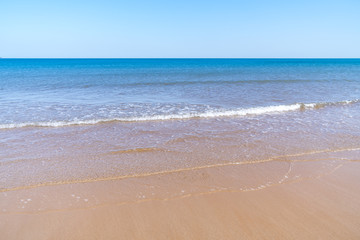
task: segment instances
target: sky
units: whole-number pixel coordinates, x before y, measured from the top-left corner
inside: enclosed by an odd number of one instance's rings
[[[204,0],[61,0],[56,1],[42,0],[0,0],[0,57],[17,58],[209,58],[303,58],[360,57],[360,0]]]

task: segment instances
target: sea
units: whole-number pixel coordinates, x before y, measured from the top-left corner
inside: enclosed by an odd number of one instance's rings
[[[305,109],[313,109],[319,106],[342,106],[358,102],[360,97],[360,59],[355,59],[0,59],[0,128],[5,129],[35,126],[44,127],[58,127],[72,125],[95,124],[102,122],[121,121],[125,122],[199,118],[229,117],[283,113]]]
[[[255,161],[282,156],[360,149],[360,59],[0,59],[0,169],[0,188],[6,190],[69,181],[144,174],[153,172],[247,161]]]

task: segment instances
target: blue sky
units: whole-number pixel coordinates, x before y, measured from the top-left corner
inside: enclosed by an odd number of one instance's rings
[[[167,0],[116,0],[64,0],[60,1],[28,0],[1,0],[0,5],[0,57],[7,57],[205,57],[360,57],[360,0],[246,0],[224,0],[220,1],[190,0],[175,1]]]

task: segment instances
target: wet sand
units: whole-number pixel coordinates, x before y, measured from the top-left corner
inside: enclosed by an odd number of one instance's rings
[[[212,165],[207,166],[154,173],[140,176],[130,176],[119,179],[102,179],[70,183],[59,183],[14,190],[4,190],[0,193],[1,199],[0,231],[2,239],[360,239],[360,151],[356,149],[342,149],[337,151],[289,155],[266,161],[253,163]]]

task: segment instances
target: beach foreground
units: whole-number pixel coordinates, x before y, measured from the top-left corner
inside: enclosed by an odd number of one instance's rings
[[[1,239],[193,239],[358,239],[360,235],[360,165],[359,161],[360,149],[350,148],[346,149],[327,150],[280,156],[261,161],[236,163],[223,163],[118,177],[91,179],[84,179],[80,181],[48,183],[3,190],[1,194],[1,208],[0,223]]]

